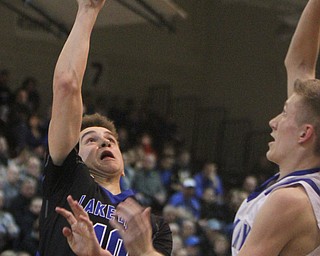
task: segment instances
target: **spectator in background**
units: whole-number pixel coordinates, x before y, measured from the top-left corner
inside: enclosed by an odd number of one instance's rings
[[[157,168],[160,175],[161,180],[162,184],[165,188],[169,197],[170,195],[171,197],[173,189],[171,187],[172,178],[173,174],[173,170],[175,162],[175,158],[170,155],[161,155],[161,156],[158,162],[158,168]]]
[[[136,172],[135,177],[132,184],[132,187],[135,191],[137,200],[143,205],[148,206],[152,206],[153,210],[157,211],[162,209],[166,201],[166,193],[165,189],[162,184],[160,178],[158,171],[156,169],[157,160],[156,155],[149,153],[151,154],[145,154],[143,161],[142,169]]]
[[[31,76],[26,78],[25,79],[22,84],[21,88],[27,92],[27,101],[30,108],[31,112],[36,113],[38,112],[40,106],[41,100],[40,95],[38,91],[38,87],[37,80],[35,79],[36,78]]]
[[[206,221],[210,219],[216,219],[220,221],[225,222],[225,215],[227,211],[227,208],[224,202],[223,203],[219,202],[214,189],[210,187],[209,187],[205,189],[203,194],[200,200],[201,208],[200,220],[205,223],[202,224],[205,225]]]
[[[196,182],[196,186],[195,190],[196,196],[201,199],[206,188],[213,188],[218,202],[222,202],[223,198],[223,184],[221,179],[218,174],[217,166],[214,162],[210,161],[206,161],[203,165],[201,172],[198,173],[194,175],[194,178]]]
[[[258,180],[257,180],[256,176],[252,175],[247,175],[244,180],[242,184],[242,190],[248,193],[249,194],[251,194],[256,188],[258,184]]]
[[[39,228],[39,219],[36,219],[33,224],[32,227],[32,228],[29,232],[22,240],[20,244],[20,249],[27,252],[31,255],[33,256],[36,255],[40,239]]]
[[[203,255],[201,249],[201,240],[199,236],[194,235],[189,237],[184,241],[185,248],[186,246],[186,251],[188,252],[188,256],[201,256]]]
[[[8,165],[9,151],[7,137],[6,139],[5,135],[1,135],[1,132],[0,135],[0,168],[2,167],[6,167]]]
[[[183,219],[181,225],[180,234],[183,241],[185,244],[185,242],[189,237],[196,236],[198,233],[198,229],[197,222],[195,220],[189,219]]]
[[[187,249],[183,248],[181,248],[181,249],[176,251],[174,255],[173,253],[173,256],[189,256],[188,253]]]
[[[162,147],[160,151],[160,155],[165,156],[167,156],[173,158],[175,161],[176,157],[176,148],[173,141],[168,140],[164,142]]]
[[[153,138],[151,134],[147,132],[143,132],[141,135],[140,140],[140,144],[143,149],[144,153],[146,154],[150,154],[157,155],[157,153],[154,147],[153,142]]]
[[[0,120],[4,121],[6,123],[8,119],[8,117],[9,109],[13,99],[13,94],[11,88],[10,88],[8,83],[9,83],[10,72],[6,69],[4,69],[0,71]]]
[[[129,150],[131,146],[130,143],[129,138],[129,134],[127,128],[123,126],[121,126],[118,130],[118,138],[120,150],[123,152],[125,152]]]
[[[172,255],[173,256],[177,255],[179,251],[184,250],[184,246],[181,236],[177,234],[173,234],[172,237],[173,240]]]
[[[31,234],[34,230],[34,225],[39,223],[35,223],[39,218],[43,199],[39,196],[35,196],[31,199],[30,203],[23,216],[22,215],[18,221],[17,219],[17,222],[21,230],[19,240],[18,249],[22,250],[22,241],[26,241],[25,240],[29,235],[29,238]]]
[[[170,225],[169,226],[173,236],[180,236],[180,227],[178,223],[172,222],[168,224]]]
[[[195,195],[195,188],[196,184],[194,179],[188,178],[190,179],[186,179],[183,183],[183,187],[181,191],[177,192],[170,197],[168,201],[168,204],[176,207],[181,207],[191,214],[193,218],[198,219],[200,218],[201,210],[201,205],[199,200]]]
[[[18,166],[14,163],[10,163],[7,169],[7,173],[4,184],[3,184],[4,202],[4,207],[7,209],[13,199],[14,198],[19,194],[20,186],[20,170]]]
[[[19,153],[20,154],[15,155],[14,157],[9,159],[8,163],[10,164],[12,163],[17,165],[20,170],[20,171],[25,169],[29,158],[33,155],[32,151],[29,151],[31,150],[27,148],[23,148]]]
[[[26,147],[28,134],[28,120],[31,113],[31,110],[27,102],[28,98],[27,92],[24,89],[20,88],[16,90],[14,96],[14,100],[10,108],[10,111],[8,117],[8,127],[10,127],[11,133],[10,139],[12,140],[13,149],[15,154],[18,154]]]
[[[229,256],[231,255],[230,248],[230,244],[229,240],[227,236],[221,233],[219,233],[214,236],[213,243],[212,248],[213,246],[213,252],[212,256]]]
[[[26,140],[26,146],[29,148],[41,158],[43,159],[44,157],[45,152],[47,148],[47,130],[44,123],[42,119],[39,115],[33,113],[28,117]]]
[[[234,219],[235,215],[241,204],[249,195],[249,194],[241,189],[236,188],[232,188],[228,193],[227,198],[227,205],[226,203],[227,210],[225,214],[225,222],[230,225],[230,229],[232,229]]]
[[[26,177],[22,182],[20,189],[19,194],[13,198],[9,206],[8,210],[12,213],[16,220],[19,225],[24,223],[20,223],[27,212],[31,202],[33,198],[36,194],[37,188],[37,182],[34,178]]]
[[[25,167],[25,168],[22,169],[22,175],[32,177],[36,179],[37,180],[39,179],[41,172],[41,167],[42,167],[40,159],[37,156],[31,155],[27,160]]]
[[[14,243],[18,237],[20,233],[20,231],[19,227],[16,222],[14,217],[11,213],[4,210],[3,211],[4,201],[4,195],[2,191],[0,189],[0,251],[1,251],[12,248]]]
[[[176,163],[173,169],[172,182],[171,188],[173,189],[172,193],[174,193],[178,191],[181,191],[182,187],[181,185],[185,179],[193,177],[192,176],[191,155],[189,150],[185,149],[182,149],[178,154],[176,161]]]
[[[179,223],[180,225],[180,212],[178,208],[172,205],[168,204],[166,204],[163,209],[162,211],[162,215],[165,221],[170,224],[171,223]]]

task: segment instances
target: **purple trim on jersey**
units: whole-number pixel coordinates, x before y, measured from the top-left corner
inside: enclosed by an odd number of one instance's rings
[[[254,199],[258,196],[265,190],[266,190],[269,184],[273,181],[277,180],[280,174],[278,173],[277,173],[266,181],[260,186],[257,188],[248,196],[247,201],[248,202]],[[302,176],[308,174],[317,173],[315,172],[320,172],[320,167],[316,168],[304,170],[295,171],[295,172],[289,174],[277,182],[279,182],[285,178],[287,177],[294,176]],[[303,179],[298,179],[290,181],[286,183],[279,183],[279,185],[293,183],[298,181],[302,181],[302,180],[308,183],[315,191],[317,193],[320,195],[319,192],[319,188],[310,180],[311,181],[307,181],[310,179],[305,179],[301,178]],[[266,194],[270,193],[272,190],[271,188],[270,192],[266,192]]]
[[[101,187],[103,190],[108,196],[113,204],[117,204],[123,201],[129,197],[134,196],[134,192],[131,189],[127,190],[124,191],[117,195],[114,195],[109,191],[101,186]]]
[[[294,173],[289,174],[283,178],[285,178],[291,176],[299,176],[303,175],[310,174],[318,172],[320,172],[320,168],[318,167],[316,168],[304,170],[301,170],[293,172]]]
[[[280,174],[278,174],[280,173],[276,174],[270,178],[261,185],[258,187],[248,196],[247,201],[248,202],[252,200],[261,194],[268,186],[271,182],[277,180]]]
[[[291,181],[279,184],[280,185],[286,185],[293,184],[297,183],[301,181],[308,183],[313,190],[320,196],[320,190],[316,184],[310,179],[305,178],[301,179],[291,180]],[[270,189],[265,192],[265,195],[268,195],[273,190],[279,186],[275,186],[274,188]]]

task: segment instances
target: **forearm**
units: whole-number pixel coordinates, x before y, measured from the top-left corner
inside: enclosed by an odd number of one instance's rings
[[[85,7],[79,6],[75,22],[67,40],[61,52],[56,65],[55,69],[54,78],[56,82],[59,82],[61,78],[65,79],[68,78],[72,80],[76,86],[80,88],[82,84],[82,81],[86,67],[89,50],[91,33],[96,19],[98,14],[98,10],[93,9],[88,9]]]
[[[55,164],[61,164],[70,151],[76,144],[79,138],[79,134],[83,110],[81,92],[83,78],[87,63],[88,53],[89,55],[90,38],[97,16],[103,4],[103,0],[99,1],[79,1],[79,5],[75,21],[72,29],[66,41],[60,54],[54,71],[53,88],[53,98],[52,115],[49,130],[49,151]]]
[[[290,88],[288,86],[288,94],[290,95],[292,91],[292,87],[294,80],[298,78],[302,79],[315,78],[315,69],[319,51],[320,27],[320,0],[309,0],[300,18],[296,29],[291,41],[285,60],[285,64],[287,71],[288,76],[288,80]]]

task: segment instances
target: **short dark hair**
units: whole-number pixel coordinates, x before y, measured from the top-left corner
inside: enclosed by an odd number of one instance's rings
[[[82,120],[81,129],[81,131],[89,127],[93,127],[95,126],[99,127],[103,127],[109,130],[118,141],[118,134],[115,126],[113,121],[102,115],[98,113],[94,113],[96,114],[84,115],[84,116]]]

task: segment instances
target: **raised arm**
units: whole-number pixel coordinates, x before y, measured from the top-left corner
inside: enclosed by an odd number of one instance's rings
[[[285,64],[287,72],[287,83],[288,97],[292,94],[294,82],[297,78],[302,80],[315,78],[315,72],[319,49],[320,29],[320,0],[309,0],[301,16],[294,34],[291,41],[287,54],[285,61]]]
[[[61,52],[55,68],[53,82],[53,96],[52,115],[49,128],[49,151],[54,163],[58,165],[61,164],[71,150],[78,142],[83,111],[81,90],[84,73],[86,68],[90,42],[90,37],[98,14],[106,0],[77,0],[78,4],[78,9],[75,21],[73,27]]]

